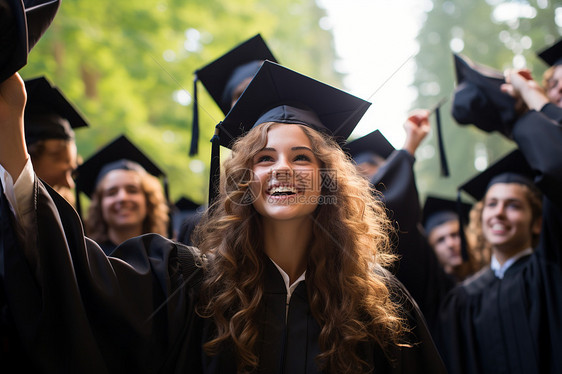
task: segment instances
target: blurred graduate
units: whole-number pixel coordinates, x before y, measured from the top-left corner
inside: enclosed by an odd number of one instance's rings
[[[514,140],[518,148],[494,163],[487,169],[459,187],[477,200],[475,217],[482,241],[490,248],[492,255],[491,264],[450,292],[443,305],[438,343],[450,373],[558,373],[562,371],[562,364],[558,356],[562,348],[562,331],[560,323],[562,319],[562,245],[560,233],[562,226],[562,196],[559,191],[562,184],[562,131],[559,124],[538,108],[518,113],[515,103],[525,101],[529,108],[534,108],[534,103],[549,101],[546,96],[529,77],[526,71],[508,70],[504,79],[460,57],[454,56],[464,72],[464,84],[457,87],[453,114],[466,113],[472,115],[472,124],[485,131],[497,131]]]
[[[115,248],[126,240],[143,234],[155,233],[169,238],[170,232],[169,228],[170,220],[168,198],[162,183],[159,178],[163,178],[165,183],[165,173],[136,146],[126,137],[122,135],[105,146],[82,164],[76,171],[76,184],[77,191],[85,193],[91,200],[85,221],[86,235],[97,242],[108,256]]]

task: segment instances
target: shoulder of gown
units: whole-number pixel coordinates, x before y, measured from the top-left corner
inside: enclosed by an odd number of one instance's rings
[[[80,372],[84,373],[129,372],[143,373],[164,370],[168,372],[200,365],[199,328],[195,308],[198,295],[198,285],[202,272],[197,263],[197,251],[155,234],[149,234],[131,239],[115,249],[111,257],[106,256],[97,244],[84,236],[81,222],[76,212],[67,202],[49,187],[37,181],[35,196],[37,246],[32,253],[39,267],[38,273],[31,268],[27,258],[18,246],[14,230],[10,228],[12,218],[2,212],[0,219],[3,234],[0,240],[0,254],[4,263],[3,274],[7,304],[12,314],[27,357],[40,372]],[[2,195],[2,206],[6,203]]]

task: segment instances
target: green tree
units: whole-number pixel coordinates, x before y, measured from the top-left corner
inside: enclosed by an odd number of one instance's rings
[[[222,113],[200,85],[199,90],[201,134],[198,157],[188,157],[191,132],[193,72],[218,57],[237,44],[260,32],[281,63],[304,74],[341,87],[341,77],[332,70],[335,57],[332,34],[318,26],[320,19],[326,15],[313,0],[272,1],[244,0],[233,2],[217,1],[143,0],[132,2],[68,0],[62,2],[54,22],[30,55],[28,64],[20,73],[26,79],[43,75],[62,90],[90,122],[90,129],[79,129],[76,134],[79,152],[85,160],[99,148],[119,135],[124,134],[143,149],[168,175],[172,201],[183,195],[201,203],[206,203],[211,138],[215,126],[222,118]]]
[[[441,110],[445,147],[451,174],[449,178],[440,177],[435,130],[419,152],[416,170],[418,185],[422,196],[429,193],[455,197],[457,187],[479,171],[475,165],[480,163],[480,169],[496,160],[515,147],[515,143],[496,133],[488,134],[472,126],[462,126],[456,123],[450,114],[453,90],[456,82],[452,51],[463,54],[475,62],[487,65],[501,71],[508,67],[523,63],[533,71],[536,78],[540,78],[547,67],[536,57],[536,52],[549,45],[560,37],[562,29],[555,24],[556,8],[560,14],[562,7],[549,1],[508,1],[434,0],[417,38],[421,49],[416,58],[417,69],[413,85],[418,90],[418,97],[413,107],[431,107],[443,97],[450,97]]]

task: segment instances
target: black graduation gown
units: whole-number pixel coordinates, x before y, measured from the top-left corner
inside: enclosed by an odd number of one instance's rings
[[[312,374],[320,372],[314,358],[320,353],[318,342],[320,327],[310,313],[306,285],[306,281],[302,281],[292,294],[287,315],[286,314],[286,289],[283,279],[273,263],[269,260],[266,267],[264,305],[260,313],[260,336],[258,342],[258,353],[260,357],[260,366],[257,373]],[[375,373],[445,373],[440,357],[432,349],[432,339],[426,327],[421,313],[405,289],[391,274],[380,269],[385,275],[395,300],[403,305],[408,325],[414,327],[412,334],[408,338],[408,342],[419,342],[411,348],[394,348],[390,354],[395,361],[389,361],[379,346],[372,342],[362,344],[359,348],[360,356],[373,368]],[[210,373],[236,373],[235,360],[231,349],[225,349],[220,355],[212,357],[205,357],[204,371]],[[212,325],[207,321],[204,335],[208,337],[212,335]]]
[[[562,108],[552,103],[546,103],[548,104],[544,105],[540,112],[541,113],[545,115],[552,120],[558,123],[558,124],[562,124]]]
[[[198,317],[194,312],[203,270],[196,268],[193,253],[189,248],[154,234],[149,234],[128,240],[116,248],[112,257],[107,257],[95,242],[84,238],[81,223],[76,213],[64,200],[48,187],[36,182],[37,251],[33,259],[40,265],[37,278],[25,256],[17,246],[6,200],[2,193],[0,223],[3,235],[0,239],[0,253],[5,263],[2,274],[7,303],[14,317],[14,322],[30,365],[39,373],[236,373],[236,362],[232,349],[225,347],[218,356],[208,357],[202,353],[201,343],[210,339],[214,330],[211,320]],[[280,275],[271,263],[267,270],[265,300],[258,351],[261,357],[260,373],[318,373],[314,358],[318,351],[318,327],[308,310],[306,283],[300,284],[291,300],[287,327],[284,322],[286,291]],[[404,304],[405,316],[412,329],[411,340],[413,348],[395,348],[396,363],[391,363],[374,343],[363,344],[360,353],[379,373],[444,373],[444,367],[418,309],[407,293],[389,273],[387,279],[395,297]]]
[[[105,241],[100,243],[98,243],[100,247],[106,255],[110,256],[117,246],[116,244],[109,240]]]
[[[392,153],[387,160],[371,180],[372,185],[383,194],[383,201],[388,211],[389,217],[398,229],[396,251],[401,258],[394,273],[403,284],[417,302],[423,314],[432,333],[437,329],[439,304],[445,297],[448,291],[455,286],[455,280],[445,272],[439,263],[436,255],[422,232],[421,223],[421,211],[418,193],[413,169],[414,157],[405,150],[399,150]]]
[[[532,255],[519,259],[506,273],[503,279],[498,279],[488,267],[450,292],[444,304],[441,313],[441,331],[439,335],[438,344],[450,373],[508,373],[512,374],[549,373],[562,373],[562,361],[559,356],[562,351],[562,264],[561,260],[562,246],[562,199],[560,192],[562,180],[562,128],[539,112],[531,111],[518,120],[514,127],[513,136],[532,168],[540,173],[535,182],[544,193],[543,204],[543,225],[539,244]]]
[[[75,211],[66,201],[47,186],[36,181],[35,191],[37,242],[35,259],[39,265],[38,278],[16,242],[6,199],[1,191],[1,224],[0,253],[5,267],[1,269],[6,299],[26,360],[20,364],[36,373],[173,373],[200,372],[200,326],[195,322],[194,309],[198,293],[196,285],[200,271],[194,272],[194,261],[189,250],[158,235],[150,234],[132,239],[122,244],[114,253],[118,257],[107,257],[96,243],[84,238],[81,223]]]
[[[202,218],[203,212],[198,212],[198,211],[188,215],[183,221],[179,230],[177,240],[179,242],[188,245],[193,245],[191,238],[191,236],[195,228]]]

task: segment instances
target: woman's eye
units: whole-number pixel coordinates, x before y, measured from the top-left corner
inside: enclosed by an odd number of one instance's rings
[[[258,156],[256,160],[256,163],[267,162],[273,161],[273,157],[272,157],[268,155],[260,155],[262,156]]]
[[[311,161],[310,157],[309,156],[304,154],[300,154],[295,157],[295,161]]]

